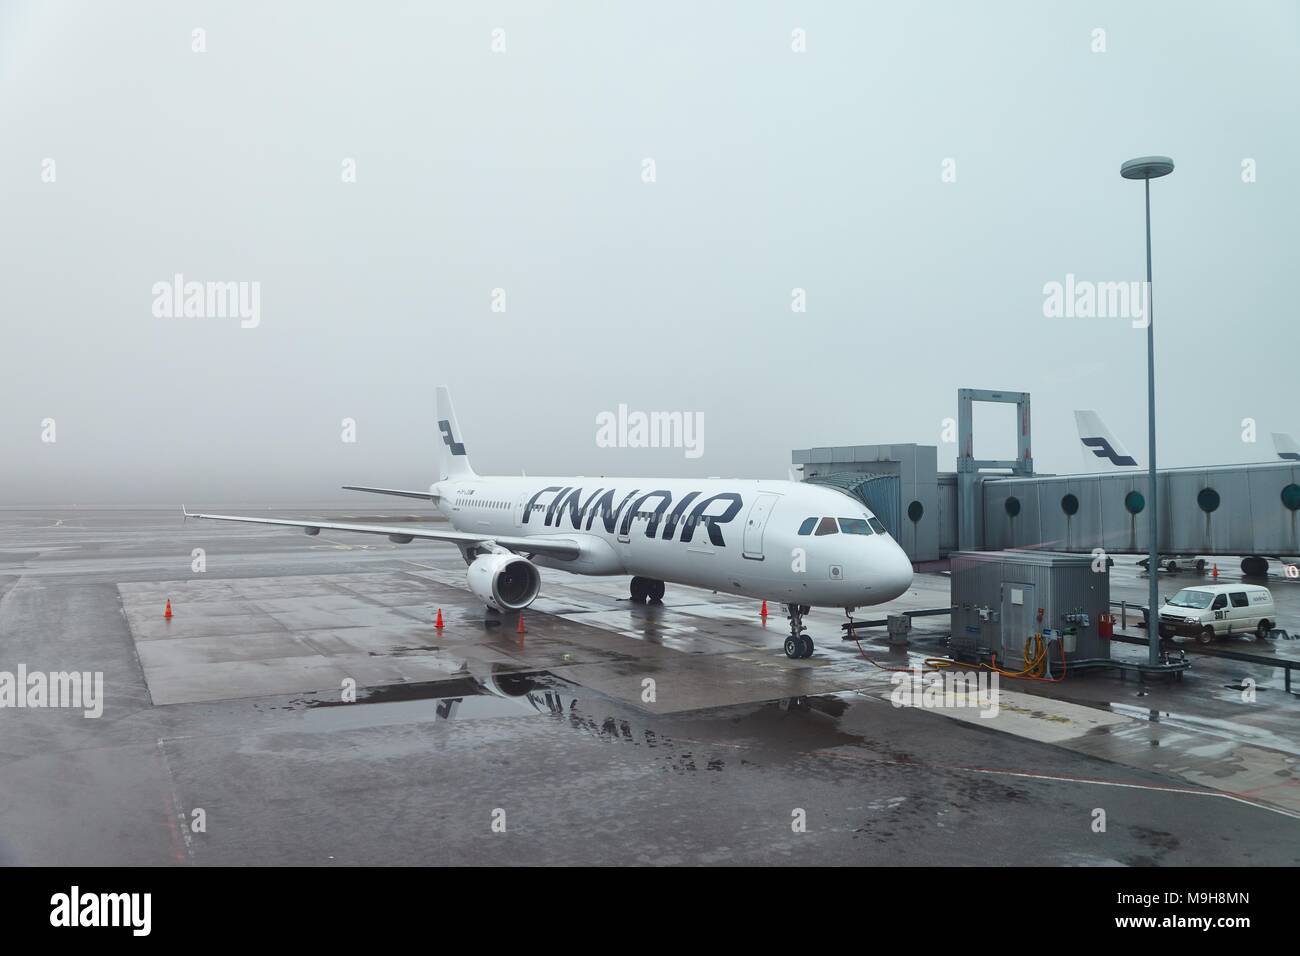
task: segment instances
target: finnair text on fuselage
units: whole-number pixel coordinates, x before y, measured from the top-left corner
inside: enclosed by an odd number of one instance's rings
[[[703,525],[712,544],[717,547],[726,547],[720,526],[732,522],[742,510],[743,497],[737,492],[721,492],[702,497],[703,492],[696,490],[685,493],[673,506],[674,497],[669,490],[643,491],[635,488],[625,493],[613,488],[598,487],[584,498],[584,489],[580,487],[550,485],[539,490],[529,498],[523,512],[522,523],[526,526],[560,529],[566,520],[573,529],[590,531],[597,519],[608,534],[630,535],[633,519],[643,511],[647,514],[644,536],[653,538],[658,535],[664,540],[692,541],[697,527]]]

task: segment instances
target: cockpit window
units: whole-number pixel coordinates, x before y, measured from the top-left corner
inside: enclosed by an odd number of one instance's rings
[[[809,517],[802,523],[798,531],[798,535],[802,536],[806,536],[812,533],[814,527],[818,521],[817,517]]]
[[[869,523],[873,530],[880,534],[887,534],[887,530],[883,524],[878,518],[873,516],[868,519]]]
[[[848,534],[869,535],[874,533],[866,519],[860,518],[839,518],[838,521],[840,529],[843,533]]]
[[[837,527],[835,519],[828,517],[822,517],[814,535],[818,536],[829,535],[837,533]]]

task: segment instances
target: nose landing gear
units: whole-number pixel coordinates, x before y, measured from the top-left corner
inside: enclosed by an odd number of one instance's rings
[[[810,612],[810,607],[806,605],[788,604],[787,609],[790,619],[791,635],[784,641],[784,650],[787,656],[792,659],[799,659],[811,657],[814,651],[813,641],[805,633],[807,629],[802,622],[803,614]]]
[[[630,595],[632,602],[637,604],[652,603],[661,603],[665,592],[665,582],[637,576],[631,579],[630,586]]]

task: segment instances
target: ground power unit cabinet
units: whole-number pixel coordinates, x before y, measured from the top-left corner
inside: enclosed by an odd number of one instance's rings
[[[989,552],[953,552],[950,556],[952,605],[950,649],[954,658],[968,662],[990,661],[995,655],[998,665],[1017,672],[1024,665],[1026,641],[1041,633],[1050,648],[1049,666],[1052,673],[1058,673],[1062,647],[1049,644],[1058,639],[1064,647],[1066,661],[1110,660],[1110,641],[1102,636],[1103,615],[1109,615],[1109,570],[1105,557],[1030,550],[1006,550]]]

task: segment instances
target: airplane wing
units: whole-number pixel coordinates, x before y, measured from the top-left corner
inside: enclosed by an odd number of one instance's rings
[[[191,513],[183,508],[183,517],[304,528],[309,535],[319,534],[322,529],[384,535],[396,543],[408,543],[415,539],[449,542],[464,548],[493,543],[512,551],[529,554],[539,554],[564,559],[578,558],[581,549],[577,541],[569,538],[497,536],[399,526],[388,526],[324,522],[312,520],[297,520]]]
[[[354,490],[364,492],[397,496],[435,501],[438,497],[426,491],[419,491],[383,488],[364,486],[340,486],[345,490]]]

